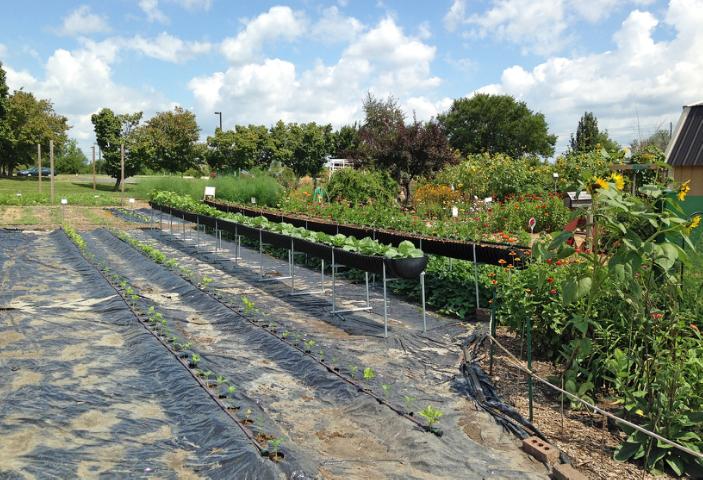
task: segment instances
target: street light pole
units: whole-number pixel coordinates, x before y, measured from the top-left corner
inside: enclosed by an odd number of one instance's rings
[[[214,114],[219,116],[219,128],[221,132],[222,130],[222,112],[214,112]]]

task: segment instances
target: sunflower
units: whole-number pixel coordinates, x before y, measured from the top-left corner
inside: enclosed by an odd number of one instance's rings
[[[696,215],[692,217],[691,222],[688,227],[688,229],[692,230],[696,228],[700,225],[701,219],[701,215]]]
[[[681,184],[681,185],[678,192],[677,197],[679,201],[684,201],[691,188],[690,185],[690,180],[688,180]]]
[[[610,179],[613,180],[616,189],[621,191],[624,187],[624,178],[621,174],[615,173],[610,174]]]
[[[593,189],[595,190],[599,188],[601,188],[605,190],[609,190],[609,185],[607,181],[599,177],[594,177],[593,182]]]

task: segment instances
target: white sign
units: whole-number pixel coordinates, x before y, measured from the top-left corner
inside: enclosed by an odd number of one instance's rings
[[[16,194],[17,197],[21,197],[22,195],[23,194],[19,192],[17,193]]]
[[[216,187],[214,186],[206,186],[205,189],[204,193],[204,197],[215,197]]]
[[[62,198],[60,201],[61,204],[63,205],[67,205],[68,203],[67,199],[66,198]]]
[[[452,212],[452,217],[458,217],[459,213],[458,207],[454,206],[453,206],[451,210]]]
[[[531,217],[528,222],[528,226],[530,229],[532,234],[533,232],[534,234],[534,229],[536,225],[536,219],[533,217]]]
[[[135,203],[135,199],[133,198],[129,198],[128,201],[128,203],[133,204]]]
[[[484,199],[484,203],[491,203],[493,201],[492,197],[487,197]]]
[[[256,204],[257,202],[256,203],[256,199],[255,197],[251,197],[251,202],[252,204]]]

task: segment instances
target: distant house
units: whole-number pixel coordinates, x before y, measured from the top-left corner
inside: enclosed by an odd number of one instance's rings
[[[353,167],[353,160],[341,158],[329,158],[328,156],[325,166],[328,170],[328,175],[330,179],[335,170],[340,170],[340,169]]]
[[[690,180],[691,189],[689,195],[690,201],[687,200],[686,210],[703,210],[703,102],[685,106],[665,152],[666,162],[671,166],[674,179],[679,182]]]

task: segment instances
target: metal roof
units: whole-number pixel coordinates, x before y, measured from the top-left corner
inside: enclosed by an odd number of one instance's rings
[[[676,129],[666,151],[666,162],[673,166],[703,166],[703,102],[685,107],[677,124]]]

